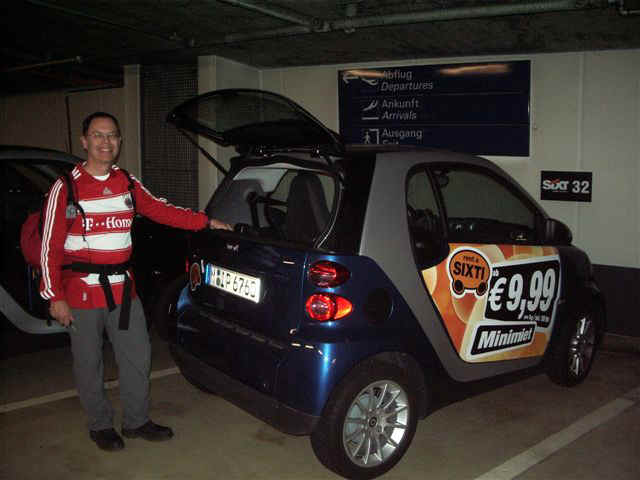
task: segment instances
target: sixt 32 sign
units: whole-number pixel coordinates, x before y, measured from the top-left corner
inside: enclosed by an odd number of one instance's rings
[[[541,171],[541,200],[547,200],[568,201],[591,202],[592,194],[592,172]]]

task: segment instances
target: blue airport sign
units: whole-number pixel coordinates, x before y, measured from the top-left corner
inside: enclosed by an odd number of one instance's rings
[[[343,70],[338,72],[340,132],[348,144],[385,144],[394,143],[441,148],[475,154],[529,156],[529,141],[530,61],[525,61],[411,66]]]

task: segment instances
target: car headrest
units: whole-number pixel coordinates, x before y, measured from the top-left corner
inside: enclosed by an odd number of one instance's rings
[[[329,219],[330,215],[322,185],[317,175],[309,172],[300,172],[292,181],[287,202],[287,210],[285,222],[285,228],[286,236],[289,241],[311,244],[324,229]]]

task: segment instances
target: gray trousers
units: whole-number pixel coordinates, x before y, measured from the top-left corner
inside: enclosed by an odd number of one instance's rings
[[[73,358],[73,367],[76,385],[80,400],[88,416],[88,425],[90,430],[112,429],[114,412],[105,392],[103,374],[104,370],[103,355],[103,334],[105,330],[113,347],[119,371],[119,383],[121,403],[123,410],[122,427],[130,429],[137,428],[148,421],[149,401],[149,379],[151,359],[151,348],[141,301],[137,298],[131,302],[130,323],[128,330],[118,330],[120,306],[110,313],[107,308],[93,309],[72,309],[75,329],[69,328]]]

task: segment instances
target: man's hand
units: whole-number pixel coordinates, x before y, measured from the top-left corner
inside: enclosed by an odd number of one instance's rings
[[[210,218],[209,220],[208,227],[211,229],[219,229],[232,230],[232,227],[227,223],[218,220],[214,218]]]
[[[70,308],[68,304],[64,299],[59,301],[54,301],[50,303],[49,311],[52,317],[56,320],[62,325],[66,327],[72,325],[74,319]]]

